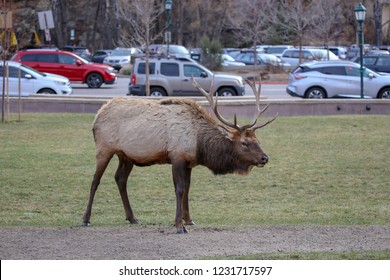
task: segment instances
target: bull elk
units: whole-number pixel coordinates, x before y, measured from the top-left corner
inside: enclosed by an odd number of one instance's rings
[[[257,116],[251,124],[239,126],[235,114],[233,123],[222,117],[218,111],[217,102],[217,97],[213,97],[213,82],[208,93],[192,78],[194,86],[198,88],[207,99],[216,116],[220,123],[195,101],[188,99],[167,99],[155,100],[114,98],[102,107],[96,115],[93,125],[93,131],[96,148],[96,168],[91,185],[89,201],[83,219],[83,226],[89,226],[93,200],[103,174],[114,154],[119,157],[119,165],[114,175],[124,207],[126,218],[131,224],[139,224],[138,220],[134,215],[127,195],[127,180],[134,166],[148,166],[156,164],[171,164],[176,197],[176,208],[175,225],[178,233],[188,233],[184,225],[195,225],[190,215],[188,198],[190,186],[192,168],[198,165],[206,166],[215,174],[237,173],[243,175],[249,173],[253,167],[262,167],[270,160],[261,148],[255,133],[256,130],[272,122],[276,117],[256,126],[258,117],[269,107],[260,110],[260,96],[261,86],[257,92],[255,82],[247,81],[255,93]]]

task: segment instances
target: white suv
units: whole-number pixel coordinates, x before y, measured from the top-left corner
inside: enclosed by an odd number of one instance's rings
[[[122,67],[131,63],[131,57],[135,55],[142,55],[142,51],[140,49],[136,48],[115,48],[110,55],[104,58],[103,63],[110,66],[119,71]]]
[[[282,53],[281,57],[282,61],[286,62],[293,66],[295,66],[299,65],[300,61],[299,60],[301,54],[302,59],[301,63],[316,60],[316,61],[329,60],[339,60],[339,58],[332,52],[327,50],[321,49],[310,49],[304,48],[300,51],[299,49],[295,49],[289,48],[291,49],[287,49]],[[328,57],[329,54],[329,59]]]
[[[221,96],[239,96],[245,94],[244,79],[240,76],[216,73],[215,75],[208,69],[189,58],[165,57],[160,57],[156,58],[150,58],[149,66],[150,96],[199,96],[203,95],[192,85],[192,77],[206,90],[210,89],[211,82],[214,76],[214,90]],[[146,92],[145,88],[146,80],[145,67],[146,65],[145,58],[137,58],[133,66],[128,95],[136,95],[145,96]]]
[[[291,96],[307,98],[320,98],[343,97],[349,97],[360,98],[360,81],[360,65],[352,61],[323,61],[306,63],[302,64],[290,73],[287,91]],[[390,98],[390,75],[382,75],[365,68],[363,77],[364,87],[364,96],[371,98]]]

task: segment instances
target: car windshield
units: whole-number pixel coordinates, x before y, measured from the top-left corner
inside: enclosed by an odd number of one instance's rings
[[[260,56],[261,60],[265,62],[266,63],[277,63],[281,62],[280,59],[279,60],[276,56],[269,54],[257,54]]]
[[[111,54],[111,56],[129,56],[131,55],[131,51],[129,50],[114,50]]]
[[[273,53],[280,54],[286,49],[288,48],[284,47],[269,47],[267,50],[268,53]]]
[[[77,57],[77,59],[81,60],[82,62],[86,64],[90,64],[91,62],[83,58],[77,54],[75,53],[72,54]]]
[[[222,54],[222,60],[224,60],[234,62],[235,61],[230,55]]]
[[[312,53],[314,54],[314,58],[317,59],[327,59],[328,53],[328,51],[326,50],[313,50]],[[337,60],[338,58],[333,52],[329,51],[329,59],[332,60]]]
[[[35,73],[36,74],[40,76],[44,77],[48,76],[46,74],[38,71],[30,67],[25,65],[21,65],[20,67],[22,71],[23,70],[25,69]]]

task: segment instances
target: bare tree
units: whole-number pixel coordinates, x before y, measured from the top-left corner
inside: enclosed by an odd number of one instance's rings
[[[390,4],[390,0],[375,0],[373,4],[374,18],[375,38],[375,43],[378,47],[382,45],[382,32],[384,25],[389,24],[389,20],[384,23],[382,23],[382,16],[383,8],[384,4]]]
[[[244,0],[239,2],[234,3],[234,8],[235,13],[230,15],[231,16],[230,20],[231,24],[236,27],[235,33],[239,40],[246,42],[250,42],[251,45],[255,46],[260,43],[264,43],[264,38],[266,35],[270,26],[268,23],[268,19],[265,16],[267,9],[271,5],[268,5],[269,0]]]
[[[187,45],[196,46],[200,39],[205,35],[210,38],[216,40],[220,40],[222,32],[229,24],[228,23],[229,14],[234,10],[234,0],[216,0],[212,1],[196,0],[184,0],[179,2],[182,10],[176,11],[183,13],[181,17],[177,17],[183,21],[178,22],[178,26],[183,28],[181,29],[177,30],[183,34],[178,34],[179,38],[183,37],[181,42]]]
[[[298,43],[300,49],[302,49],[303,42],[306,35],[315,23],[317,18],[317,14],[315,12],[315,5],[316,1],[296,0],[280,0],[276,2],[272,0],[274,8],[269,10],[270,11],[268,15],[269,20],[275,24],[280,24],[280,25],[296,34],[297,39],[294,43]],[[302,60],[302,52],[300,52],[300,64]]]
[[[328,50],[328,60],[329,58],[329,41],[337,37],[342,31],[341,27],[343,22],[342,9],[339,4],[338,6],[339,0],[326,0],[324,1],[318,1],[313,8],[317,16],[314,24],[312,29],[314,34],[318,36],[323,42],[324,46],[326,46]]]
[[[131,1],[123,0],[119,0],[119,13],[123,23],[121,41],[128,45],[137,45],[145,47],[146,59],[146,95],[150,96],[149,69],[149,45],[162,35],[164,30],[160,30],[155,27],[164,9],[163,1],[147,0],[135,0]]]

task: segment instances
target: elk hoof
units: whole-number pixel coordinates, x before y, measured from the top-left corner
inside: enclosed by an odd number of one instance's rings
[[[140,224],[140,222],[136,219],[134,219],[129,221],[131,222],[129,223],[134,224]]]
[[[187,234],[188,232],[186,228],[185,230],[184,226],[182,229],[177,229],[177,234]]]
[[[191,220],[187,222],[185,222],[185,225],[192,225],[190,226],[195,225],[196,225],[195,222],[194,222]]]

